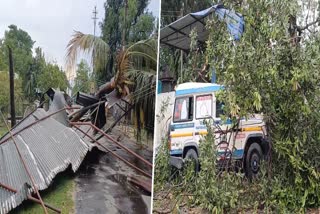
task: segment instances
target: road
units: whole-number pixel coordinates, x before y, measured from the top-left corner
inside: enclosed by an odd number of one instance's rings
[[[128,182],[128,176],[142,177],[137,172],[118,159],[113,156],[109,153],[102,152],[97,149],[93,149],[87,156],[80,167],[75,180],[76,180],[75,206],[77,214],[98,213],[149,213],[150,209],[151,198],[149,194]],[[119,141],[150,161],[152,160],[152,151],[141,147],[135,143],[135,140],[124,135],[119,127],[116,127],[113,133],[118,133],[113,137],[122,139]],[[100,142],[134,164],[145,169],[147,169],[145,165],[131,155],[102,138],[99,142]]]

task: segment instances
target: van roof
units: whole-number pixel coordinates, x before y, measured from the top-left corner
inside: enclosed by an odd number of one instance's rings
[[[191,94],[200,93],[213,92],[218,91],[223,89],[225,88],[221,85],[213,83],[203,83],[189,82],[187,83],[179,84],[176,89],[176,96]]]

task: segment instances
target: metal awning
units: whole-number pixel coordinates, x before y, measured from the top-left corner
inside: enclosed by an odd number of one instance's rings
[[[221,5],[214,5],[214,6],[198,12],[188,14],[165,27],[161,29],[160,34],[160,42],[165,45],[186,51],[190,50],[190,44],[191,40],[189,35],[192,29],[196,29],[198,36],[198,41],[204,44],[208,37],[209,33],[206,28],[206,24],[207,20],[211,19],[215,16],[217,16],[219,20],[224,20],[227,24],[228,30],[235,40],[239,39],[244,30],[244,20],[242,15],[231,10],[226,9]]]

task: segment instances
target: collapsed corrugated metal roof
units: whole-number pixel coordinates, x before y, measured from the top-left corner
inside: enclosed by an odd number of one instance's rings
[[[50,184],[55,176],[60,172],[64,171],[70,164],[73,171],[77,170],[85,156],[92,146],[90,142],[86,142],[71,128],[67,127],[60,122],[50,117],[44,120],[39,120],[50,114],[42,109],[38,109],[27,117],[12,130],[13,137],[32,176],[37,188],[40,190],[46,189]],[[17,190],[17,194],[4,188],[0,187],[0,213],[6,213],[20,204],[27,198],[27,195],[34,191],[31,181],[22,163],[12,139],[9,133],[0,140],[0,183]],[[39,121],[32,126],[25,129],[24,128],[37,121]],[[18,134],[14,134],[20,131]]]
[[[40,108],[36,110],[26,117],[8,133],[0,139],[0,214],[6,213],[21,204],[23,200],[29,199],[41,204],[45,210],[45,206],[58,212],[60,211],[49,205],[44,204],[38,191],[46,189],[58,173],[63,171],[70,165],[74,172],[77,170],[88,151],[94,146],[99,145],[106,151],[123,161],[128,165],[151,179],[152,175],[137,167],[132,164],[127,160],[101,144],[95,139],[79,128],[80,125],[89,126],[101,134],[101,137],[106,137],[109,141],[114,143],[152,168],[152,164],[130,149],[122,145],[103,131],[91,123],[72,122],[68,122],[66,110],[75,109],[69,107],[62,93],[51,89],[47,93],[52,101],[48,112]],[[39,200],[29,195],[35,192],[37,193]],[[84,107],[77,112],[86,112],[82,109],[88,110],[89,108]],[[91,144],[88,139],[92,140],[96,144]],[[70,123],[76,130],[69,127]],[[151,192],[151,186],[147,191]],[[78,135],[75,130],[80,131]],[[99,101],[96,106],[101,104]]]

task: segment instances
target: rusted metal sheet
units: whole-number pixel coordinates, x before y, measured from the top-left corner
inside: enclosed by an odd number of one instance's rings
[[[64,171],[70,164],[73,171],[77,170],[86,154],[91,149],[92,144],[83,140],[74,130],[64,125],[51,117],[44,120],[40,120],[49,114],[42,109],[38,109],[26,118],[11,131],[24,160],[35,182],[36,187],[40,190],[46,189],[51,184],[52,180],[58,173]],[[16,193],[0,187],[0,213],[6,213],[21,204],[33,190],[30,179],[19,157],[12,139],[5,140],[8,136],[8,134],[0,140],[0,183],[7,185],[18,191]],[[34,123],[33,125],[24,130],[22,128]],[[16,134],[19,130],[22,130],[20,133]]]

